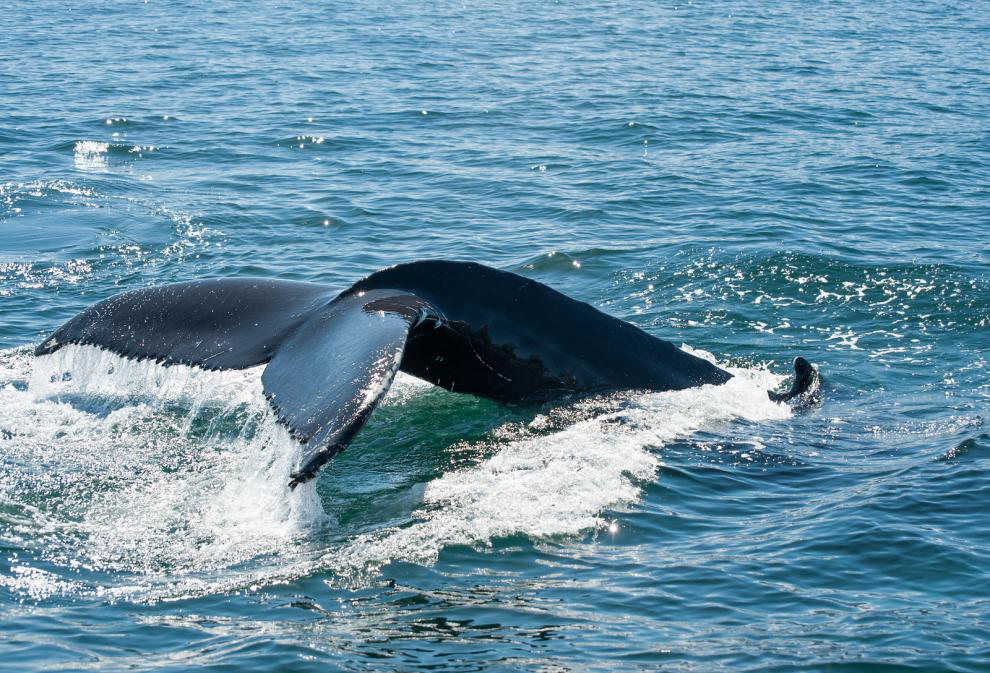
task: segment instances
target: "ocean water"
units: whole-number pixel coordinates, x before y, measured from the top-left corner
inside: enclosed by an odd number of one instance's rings
[[[353,3],[102,2],[4,2],[0,35],[0,669],[15,671],[925,671],[990,671],[990,369],[990,5],[984,2]],[[321,282],[340,288],[381,267],[422,258],[473,260],[529,276],[730,367],[737,375],[728,385],[669,393],[628,392],[537,407],[505,407],[401,377],[355,443],[314,481],[290,493],[284,485],[300,451],[267,411],[256,370],[218,374],[128,362],[84,346],[35,360],[32,346],[83,307],[123,290],[181,280],[252,275]],[[802,412],[767,401],[764,389],[784,384],[797,354],[816,362],[825,380],[821,405]]]

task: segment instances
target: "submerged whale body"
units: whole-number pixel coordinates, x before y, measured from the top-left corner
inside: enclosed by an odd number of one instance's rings
[[[208,369],[241,369],[267,363],[262,376],[263,390],[281,422],[305,448],[302,464],[291,476],[290,487],[314,477],[321,466],[349,445],[389,388],[398,370],[451,390],[506,402],[544,401],[567,394],[623,389],[674,390],[729,381],[732,374],[640,329],[528,278],[471,262],[421,261],[388,268],[368,276],[340,294],[323,285],[267,279],[221,279],[186,282],[125,292],[91,306],[68,321],[37,347],[36,356],[50,354],[67,344],[94,345],[128,358],[154,360],[164,365],[181,364]],[[795,383],[788,393],[768,393],[775,402],[803,395],[816,383],[817,373],[805,359],[797,358]]]

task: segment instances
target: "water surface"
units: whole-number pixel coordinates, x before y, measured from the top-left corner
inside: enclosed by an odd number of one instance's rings
[[[990,671],[990,498],[987,365],[990,321],[990,77],[987,3],[512,3],[360,3],[14,2],[4,8],[0,64],[0,660],[9,670],[117,670],[964,671]],[[470,259],[529,276],[665,338],[707,354],[739,375],[728,386],[671,393],[627,393],[536,408],[505,407],[402,378],[353,446],[312,483],[290,494],[283,487],[299,451],[267,412],[256,371],[214,374],[128,362],[82,347],[35,361],[31,347],[79,309],[122,290],[195,278],[253,275],[320,282],[341,288],[383,266],[424,258]],[[781,384],[796,354],[818,363],[826,382],[824,404],[804,414],[766,401],[764,388]]]

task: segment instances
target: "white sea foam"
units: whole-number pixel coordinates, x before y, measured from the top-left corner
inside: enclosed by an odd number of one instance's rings
[[[19,502],[18,494],[30,490],[45,503],[25,513],[18,527],[2,522],[4,536],[17,535],[21,544],[55,560],[102,571],[143,573],[156,581],[140,583],[143,590],[174,586],[181,575],[222,570],[259,556],[276,555],[328,521],[312,483],[288,490],[289,473],[297,466],[302,449],[272,417],[261,394],[259,371],[214,373],[126,360],[92,347],[69,346],[35,361],[29,391],[10,384],[0,387],[0,421],[5,447],[0,486],[6,500]],[[118,586],[102,587],[112,594],[122,589]]]
[[[736,376],[728,384],[667,393],[628,394],[583,401],[489,433],[483,458],[409,490],[400,525],[350,531],[334,525],[312,481],[290,492],[287,477],[299,462],[301,450],[269,413],[261,391],[260,369],[219,373],[126,360],[92,347],[69,346],[34,361],[25,350],[0,353],[0,492],[4,513],[0,518],[0,536],[36,553],[56,568],[89,569],[103,579],[53,578],[23,562],[17,576],[1,580],[7,587],[41,596],[44,583],[54,592],[89,591],[113,597],[151,599],[225,590],[298,577],[319,570],[359,576],[395,559],[431,563],[445,547],[458,544],[485,546],[497,537],[516,534],[545,539],[571,536],[603,526],[605,511],[635,504],[643,483],[654,479],[664,444],[708,425],[740,419],[759,421],[786,418],[789,408],[769,402],[764,390],[781,379],[763,369],[732,369]],[[414,403],[430,386],[401,374],[384,402],[391,408]],[[28,391],[23,385],[33,364]]]
[[[740,419],[759,421],[787,418],[790,408],[769,401],[765,389],[777,385],[781,378],[763,369],[729,368],[736,376],[727,384],[679,391],[630,395],[574,405],[573,411],[579,419],[591,411],[594,415],[550,434],[542,434],[543,427],[556,425],[553,420],[539,415],[492,457],[476,465],[444,474],[427,485],[415,524],[360,535],[341,548],[328,551],[322,562],[329,567],[359,569],[398,559],[431,563],[444,547],[457,544],[485,545],[497,537],[520,533],[537,539],[572,535],[604,526],[603,511],[627,506],[638,500],[641,482],[653,479],[660,462],[659,448],[706,425]],[[613,407],[605,412],[594,413],[601,406]],[[710,353],[692,352],[711,358]]]

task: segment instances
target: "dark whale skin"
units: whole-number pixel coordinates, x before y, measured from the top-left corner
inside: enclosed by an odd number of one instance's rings
[[[370,275],[344,292],[342,296],[375,289],[401,290],[430,303],[440,314],[440,325],[428,320],[412,332],[400,370],[449,389],[505,401],[548,399],[567,392],[589,392],[616,389],[674,390],[729,381],[731,374],[636,327],[530,279],[474,263],[439,261],[423,261],[395,266]]]

